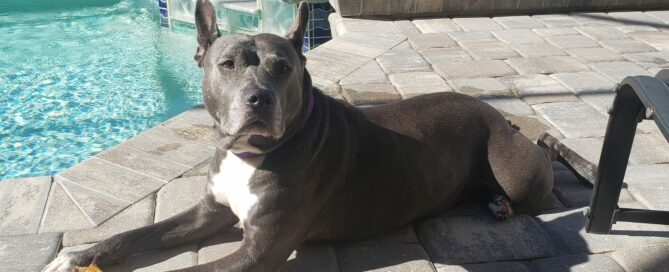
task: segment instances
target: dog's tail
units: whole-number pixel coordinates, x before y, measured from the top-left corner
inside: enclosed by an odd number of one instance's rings
[[[510,127],[511,127],[517,131],[520,131],[520,127],[514,124],[509,120],[507,120],[508,123]]]

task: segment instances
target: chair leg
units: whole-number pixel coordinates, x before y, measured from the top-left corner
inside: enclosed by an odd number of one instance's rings
[[[640,111],[644,108],[642,103],[631,88],[625,88],[618,91],[614,101],[613,109],[610,115],[598,167],[597,178],[594,189],[585,230],[590,233],[609,233],[612,225],[615,221],[614,213],[616,209],[632,146]]]

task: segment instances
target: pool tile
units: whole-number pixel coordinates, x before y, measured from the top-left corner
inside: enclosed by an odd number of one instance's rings
[[[165,184],[165,182],[153,177],[148,176],[131,170],[99,158],[94,157],[60,173],[56,177],[61,176],[68,180],[98,191],[112,195],[132,203],[144,197],[157,190]]]

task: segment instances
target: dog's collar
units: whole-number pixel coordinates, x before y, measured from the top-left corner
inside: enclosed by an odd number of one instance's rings
[[[314,98],[313,94],[314,93],[310,94],[309,100],[307,106],[307,110],[303,117],[302,124],[302,128],[306,124],[310,117],[313,111],[314,107]],[[257,153],[249,152],[235,153],[233,152],[234,155],[242,159],[252,159],[266,154],[268,153]]]

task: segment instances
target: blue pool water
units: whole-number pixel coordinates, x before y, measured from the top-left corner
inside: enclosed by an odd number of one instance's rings
[[[196,46],[194,32],[175,32],[160,27],[156,0],[30,0],[24,1],[0,0],[0,180],[28,176],[51,175],[121,142],[201,102],[201,73],[192,59]]]

